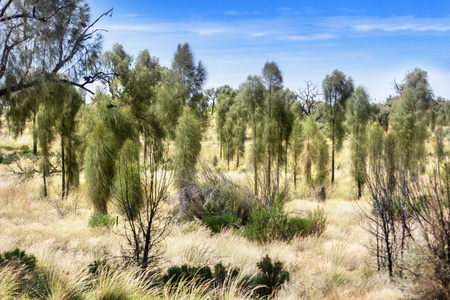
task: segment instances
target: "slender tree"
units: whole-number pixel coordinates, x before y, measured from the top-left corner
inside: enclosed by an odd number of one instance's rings
[[[300,154],[302,153],[304,144],[304,126],[301,121],[299,117],[297,117],[294,122],[293,126],[292,135],[292,141],[290,145],[293,161],[293,170],[294,188],[297,188],[297,176],[299,172],[299,162],[298,162]]]
[[[352,94],[354,89],[353,84],[353,80],[349,77],[348,79],[340,70],[335,70],[331,75],[327,75],[322,84],[326,107],[325,112],[325,118],[327,122],[328,130],[328,136],[332,143],[331,156],[331,183],[334,183],[335,173],[334,175],[335,165],[335,152],[339,152],[342,147],[345,134],[344,122],[345,120],[345,108],[347,100]]]
[[[266,111],[265,116],[265,132],[264,134],[265,138],[267,163],[266,172],[266,188],[270,195],[272,188],[272,168],[273,158],[276,153],[277,148],[276,144],[277,140],[276,134],[277,126],[277,121],[274,117],[274,101],[276,101],[278,91],[282,88],[283,78],[282,74],[278,66],[275,62],[269,62],[267,61],[264,66],[262,71],[262,75],[265,82],[267,91],[265,99],[266,103],[265,107]]]
[[[201,129],[201,124],[189,107],[185,106],[176,128],[174,166],[175,164],[175,182],[179,188],[183,188],[194,179],[195,173],[195,166],[197,162],[197,159],[201,149],[201,140],[202,136]]]
[[[364,87],[358,86],[355,91],[348,101],[347,106],[347,120],[351,134],[351,173],[353,178],[356,182],[358,187],[358,198],[360,198],[362,193],[362,187],[366,180],[366,169],[367,147],[367,131],[366,129],[370,114],[370,110],[369,97]]]
[[[241,85],[241,92],[243,99],[247,104],[250,112],[250,119],[252,130],[252,152],[251,152],[254,176],[254,191],[255,195],[258,195],[258,166],[262,160],[263,147],[261,133],[261,127],[260,125],[262,117],[262,111],[264,95],[264,87],[261,78],[257,76],[249,76],[246,82]]]
[[[177,77],[178,82],[182,85],[184,89],[183,96],[183,104],[190,103],[193,96],[201,92],[203,85],[206,81],[207,73],[206,69],[202,61],[198,61],[198,63],[195,63],[194,55],[188,43],[182,44],[184,45],[178,44],[178,45],[172,61],[172,69],[175,73]]]

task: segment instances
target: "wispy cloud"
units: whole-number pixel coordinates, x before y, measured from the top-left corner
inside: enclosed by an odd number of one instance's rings
[[[119,15],[119,17],[126,18],[131,18],[146,17],[146,15],[145,14],[137,13],[133,13],[129,14],[125,14]]]
[[[258,11],[247,12],[243,11],[227,11],[223,12],[224,15],[233,16],[240,16],[257,15],[261,13]]]
[[[403,24],[401,25],[385,23],[386,24],[369,24],[355,25],[355,29],[358,31],[370,31],[379,30],[387,32],[407,31],[422,32],[432,31],[437,32],[445,32],[450,31],[450,24],[434,24],[430,25],[422,24]]]
[[[333,39],[338,38],[338,36],[333,34],[314,34],[312,35],[294,35],[282,36],[279,38],[280,40],[299,41],[315,41]]]

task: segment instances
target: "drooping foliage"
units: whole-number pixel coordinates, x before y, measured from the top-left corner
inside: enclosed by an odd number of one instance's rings
[[[369,97],[365,89],[361,86],[356,88],[355,92],[353,94],[349,99],[347,105],[347,120],[351,135],[351,173],[353,178],[356,182],[358,187],[358,197],[361,197],[362,187],[366,180],[366,169],[367,147],[367,123],[369,119],[370,110]]]
[[[346,77],[345,74],[338,70],[335,70],[331,75],[327,75],[322,84],[325,103],[326,106],[324,110],[324,114],[328,129],[328,136],[332,143],[331,158],[331,182],[334,183],[335,159],[335,152],[339,152],[342,147],[345,134],[345,126],[344,128],[346,102],[353,92],[354,89],[352,77]]]

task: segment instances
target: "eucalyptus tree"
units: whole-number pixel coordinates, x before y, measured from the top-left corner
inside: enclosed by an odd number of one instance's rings
[[[326,108],[324,111],[328,129],[328,136],[332,143],[331,156],[331,183],[334,183],[335,157],[335,152],[341,151],[345,134],[345,126],[344,128],[346,102],[353,92],[354,89],[352,77],[346,77],[341,71],[335,70],[331,75],[327,75],[322,84],[323,91]]]
[[[370,115],[369,95],[363,87],[359,86],[355,91],[348,101],[347,106],[347,120],[351,135],[351,173],[358,186],[358,198],[360,198],[362,193],[362,187],[366,180],[366,169],[367,147],[367,125]]]
[[[307,116],[314,115],[319,109],[321,103],[320,98],[320,94],[318,85],[314,83],[310,80],[305,81],[306,86],[302,89],[301,88],[297,96],[297,97],[301,113]]]
[[[43,81],[55,81],[67,83],[86,89],[86,84],[91,83],[102,77],[104,73],[98,71],[96,62],[101,45],[100,29],[95,27],[100,18],[109,14],[112,10],[104,13],[95,20],[91,20],[89,5],[83,0],[44,0],[40,1],[28,0],[18,1],[10,0],[0,3],[0,34],[2,42],[0,46],[0,98],[10,93],[34,86]],[[63,73],[67,76],[63,77],[57,75]]]
[[[251,116],[250,120],[252,131],[252,149],[251,153],[254,176],[254,192],[256,196],[258,193],[258,166],[261,162],[263,158],[264,146],[262,142],[261,130],[259,125],[262,119],[264,102],[264,86],[260,77],[256,76],[248,76],[247,81],[242,84],[240,88],[243,100],[247,105]]]

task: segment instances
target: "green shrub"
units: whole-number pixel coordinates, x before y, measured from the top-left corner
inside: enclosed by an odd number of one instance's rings
[[[28,254],[24,250],[15,249],[0,254],[0,268],[1,268],[7,265],[14,268],[14,272],[18,272],[18,276],[19,280],[14,288],[13,294],[19,298],[20,295],[25,295],[25,299],[36,298],[45,296],[48,279],[44,271],[37,267],[37,261],[34,255]]]
[[[298,234],[302,236],[306,236],[310,234],[311,232],[311,228],[312,224],[310,220],[306,218],[294,217],[290,217],[289,219],[288,217],[288,222],[286,230],[288,236],[292,236],[293,237]]]
[[[171,285],[178,285],[182,280],[189,281],[195,281],[196,284],[204,284],[205,282],[209,282],[210,287],[217,286],[223,286],[224,283],[228,276],[232,278],[236,278],[239,274],[239,269],[232,268],[223,266],[223,263],[219,263],[214,266],[214,274],[208,266],[198,267],[192,267],[185,264],[181,266],[176,266],[169,268],[166,274],[161,277],[162,282],[165,284],[170,281]]]
[[[256,294],[261,297],[267,298],[271,296],[275,296],[277,291],[285,282],[289,281],[290,277],[289,272],[283,269],[283,264],[279,261],[272,262],[271,258],[267,254],[257,265],[259,272],[257,276],[253,282],[257,285],[263,285],[255,290]]]
[[[4,158],[2,161],[3,164],[7,164],[7,165],[11,164],[11,159],[7,158]]]
[[[243,220],[239,218],[230,213],[229,213],[217,216],[213,215],[205,215],[202,219],[201,221],[203,225],[207,226],[213,233],[217,233],[220,232],[223,228],[227,227],[232,228],[239,228]]]
[[[325,216],[324,208],[322,207],[318,207],[312,211],[308,212],[307,219],[309,221],[310,225],[310,234],[318,236],[321,236],[325,230],[327,222],[327,220]]]
[[[239,269],[231,268],[233,269],[228,269],[221,263],[219,263],[215,265],[214,270],[214,279],[216,286],[223,286],[224,283],[227,278],[227,276],[230,276],[230,279],[235,278],[239,275]]]
[[[8,151],[12,151],[15,149],[13,147],[9,146],[4,146],[3,148]]]
[[[176,266],[169,268],[166,274],[162,277],[162,281],[166,284],[170,280],[173,285],[177,285],[181,280],[191,281],[194,280],[200,283],[208,280],[212,280],[213,276],[210,268],[206,266],[207,267],[192,267],[185,264],[180,267]]]
[[[25,151],[29,151],[30,150],[29,146],[25,145],[22,145],[20,148],[20,150]]]
[[[311,231],[312,225],[309,220],[296,217],[288,217],[283,210],[282,204],[277,201],[275,201],[271,207],[259,208],[253,208],[249,221],[242,231],[244,236],[250,239],[258,242],[262,244],[275,240],[280,240],[289,241],[297,235],[301,235],[303,236],[308,235]]]
[[[25,251],[17,249],[9,251],[0,254],[0,264],[15,263],[22,266],[26,271],[34,271],[36,267],[36,259],[34,255],[26,254]]]
[[[89,221],[89,226],[92,228],[97,228],[104,227],[108,228],[112,227],[115,223],[115,218],[108,215],[99,213],[100,214],[96,214],[92,215]]]

